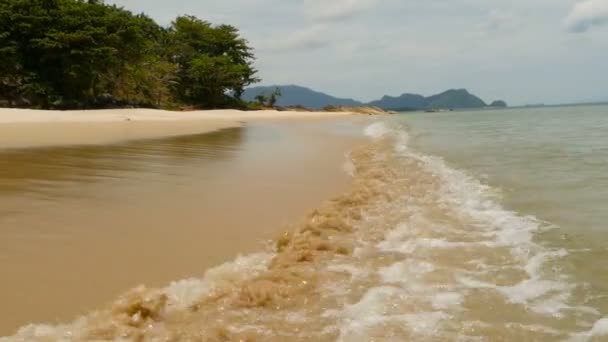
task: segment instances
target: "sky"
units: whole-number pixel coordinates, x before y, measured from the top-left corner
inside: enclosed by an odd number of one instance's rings
[[[367,101],[387,95],[395,96],[404,93],[417,93],[428,96],[452,88],[466,88],[488,102],[502,98],[512,105],[608,101],[608,0],[170,0],[106,0],[138,13],[143,11],[163,25],[169,25],[177,15],[194,15],[215,24],[229,24],[237,27],[255,50],[257,67],[263,85],[294,84],[305,86],[337,96]]]

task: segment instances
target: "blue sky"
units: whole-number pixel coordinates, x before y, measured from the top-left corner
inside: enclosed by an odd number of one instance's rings
[[[466,88],[488,101],[501,98],[514,105],[533,103],[560,103],[608,100],[608,0],[277,0],[107,0],[137,12],[144,12],[167,26],[176,15],[190,14],[214,23],[225,23],[237,26],[255,49],[262,84],[298,84],[343,97],[371,100],[386,94],[397,95],[408,92],[430,95],[451,88]]]

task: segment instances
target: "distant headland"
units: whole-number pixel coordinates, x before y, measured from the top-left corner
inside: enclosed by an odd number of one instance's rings
[[[309,108],[318,109],[324,108],[328,106],[346,106],[350,107],[365,106],[377,107],[384,110],[399,111],[403,111],[453,109],[469,109],[491,107],[502,108],[507,107],[507,102],[500,100],[494,101],[489,105],[478,97],[470,93],[465,89],[451,89],[439,94],[426,97],[418,94],[410,94],[406,93],[396,97],[386,95],[380,99],[366,103],[352,99],[339,98],[301,86],[293,85],[280,85],[278,86],[259,86],[246,89],[242,96],[244,100],[252,101],[261,94],[267,94],[277,90],[281,92],[281,97],[277,100],[277,105],[285,107],[302,106]]]

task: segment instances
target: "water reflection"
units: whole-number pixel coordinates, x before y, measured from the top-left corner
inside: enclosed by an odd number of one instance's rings
[[[11,317],[0,317],[0,335],[10,334],[18,327],[31,322],[67,322],[79,315],[100,307],[128,289],[138,285],[163,286],[171,281],[202,275],[206,269],[233,259],[238,255],[258,251],[287,224],[300,218],[309,210],[348,185],[342,166],[345,154],[359,138],[350,139],[348,134],[334,135],[326,122],[292,123],[265,122],[208,134],[134,142],[105,146],[79,146],[37,149],[0,150],[0,272],[2,279],[0,302]]]
[[[78,146],[9,150],[0,151],[0,197],[12,194],[25,192],[42,196],[59,196],[58,190],[76,186],[80,183],[98,182],[111,179],[129,177],[144,171],[167,174],[171,174],[177,165],[183,165],[200,160],[220,160],[231,157],[240,149],[244,139],[244,127],[226,129],[208,134],[185,136],[171,138],[139,141],[122,144],[99,146]]]

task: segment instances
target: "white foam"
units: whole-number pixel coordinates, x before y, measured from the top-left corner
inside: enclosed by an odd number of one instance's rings
[[[441,158],[426,156],[407,150],[406,155],[421,160],[429,171],[437,175],[441,181],[441,194],[440,201],[452,210],[475,223],[477,229],[491,231],[484,236],[494,236],[494,241],[481,241],[476,243],[488,246],[503,246],[510,247],[513,255],[520,260],[522,267],[531,278],[514,286],[508,287],[495,287],[512,302],[526,304],[550,293],[554,293],[552,306],[548,305],[551,301],[540,302],[536,308],[540,311],[554,313],[556,308],[564,308],[568,306],[559,300],[567,300],[569,292],[573,289],[572,285],[554,279],[543,279],[542,269],[548,260],[564,257],[568,253],[564,250],[550,250],[537,244],[533,240],[533,233],[540,230],[541,223],[533,217],[523,217],[512,211],[506,210],[498,203],[499,195],[495,190],[463,172],[449,167]],[[437,239],[423,239],[407,240],[401,247],[400,251],[412,253],[419,248],[442,248],[465,247],[472,243],[453,242]]]
[[[404,152],[408,149],[408,145],[410,138],[408,134],[407,134],[405,130],[402,130],[398,132],[395,146],[394,145],[395,152],[399,153],[403,153]]]
[[[404,315],[403,314],[402,318],[407,324],[414,334],[423,336],[436,337],[439,329],[440,323],[445,320],[449,319],[449,315],[444,312],[438,311],[436,312],[424,312],[416,314]]]
[[[208,270],[202,279],[190,279],[174,282],[162,291],[169,296],[168,311],[181,310],[188,308],[213,288],[217,286],[227,285],[251,278],[267,269],[270,261],[274,255],[273,253],[257,253],[246,256],[240,256],[233,261]],[[22,328],[12,337],[0,338],[0,342],[43,341],[69,341],[80,340],[79,336],[84,332],[90,318],[94,318],[95,312],[91,315],[79,318],[70,324],[53,326],[49,325],[32,324]]]
[[[410,260],[394,263],[393,265],[380,269],[379,273],[382,279],[386,283],[396,283],[409,282],[435,270],[435,266],[430,263],[413,259],[408,259]]]
[[[462,293],[452,292],[445,292],[436,294],[433,298],[431,302],[434,309],[439,310],[446,310],[457,307],[461,306],[464,301],[464,296]]]
[[[564,249],[558,249],[560,250],[546,251],[540,252],[535,255],[531,258],[530,258],[525,267],[526,272],[530,275],[534,275],[540,273],[544,264],[549,261],[552,260],[567,256],[568,252]]]
[[[171,283],[164,291],[168,296],[170,301],[168,306],[172,310],[182,310],[189,307],[206,294],[214,287],[236,283],[254,277],[268,268],[268,265],[274,255],[273,253],[257,253],[244,256],[239,256],[233,261],[208,270],[202,279],[194,278]]]
[[[330,315],[338,316],[340,333],[338,341],[345,341],[362,340],[365,338],[367,330],[380,324],[386,320],[387,310],[387,305],[393,297],[399,293],[398,288],[387,286],[382,286],[369,289],[360,301],[354,304],[346,306],[342,311],[327,313],[326,317]]]
[[[367,277],[369,274],[368,270],[367,270],[362,267],[349,264],[332,264],[327,267],[328,271],[339,273],[347,273],[351,275],[351,279],[357,279]]]
[[[44,324],[31,324],[20,328],[15,336],[7,337],[0,337],[0,342],[15,342],[44,341],[51,341],[64,342],[80,340],[80,336],[88,322],[86,318],[82,317],[70,324],[53,326]]]
[[[566,250],[550,249],[534,242],[534,235],[541,230],[553,228],[531,216],[523,216],[500,206],[501,196],[500,192],[462,171],[452,168],[441,158],[425,155],[408,148],[408,136],[403,131],[393,130],[386,123],[375,123],[366,129],[366,135],[376,138],[389,136],[394,139],[394,151],[404,157],[414,159],[439,182],[438,206],[450,211],[449,215],[466,224],[469,232],[455,230],[438,222],[434,222],[432,216],[426,217],[424,209],[425,201],[403,201],[401,205],[407,205],[414,214],[386,234],[384,240],[375,245],[381,252],[403,254],[407,261],[399,261],[381,269],[379,274],[384,283],[401,286],[403,291],[413,296],[427,298],[434,309],[444,313],[460,309],[470,288],[494,290],[505,297],[508,302],[522,305],[534,312],[552,317],[558,317],[567,310],[576,310],[580,312],[597,312],[589,308],[570,305],[569,300],[576,285],[570,282],[567,276],[546,271],[546,264],[569,255]],[[493,248],[509,251],[513,259],[492,264],[492,259],[474,259],[469,261],[477,267],[472,271],[456,269],[448,270],[459,282],[445,287],[454,287],[447,292],[433,293],[439,289],[432,286],[424,287],[423,275],[437,268],[430,258],[419,270],[412,266],[418,256],[433,255],[431,251],[468,248],[473,251],[478,247]],[[487,281],[489,272],[500,272],[507,264],[507,269],[519,269],[528,275],[525,280],[511,286],[500,286]],[[425,321],[423,317],[418,317],[417,323],[432,325],[433,320]],[[603,323],[599,323],[598,331],[602,331]],[[456,240],[460,233],[463,237],[462,241]],[[447,235],[448,229],[453,234]],[[415,205],[422,206],[418,210]]]
[[[580,333],[572,334],[570,339],[567,341],[572,342],[583,342],[599,340],[597,337],[608,337],[608,318],[604,318],[595,322],[592,328],[588,331]]]
[[[604,318],[604,319],[599,320],[595,323],[590,332],[591,337],[592,336],[608,336],[608,318]]]
[[[297,311],[295,312],[290,312],[285,315],[285,319],[287,322],[294,323],[303,323],[307,322],[307,320],[306,313],[301,311]]]
[[[399,252],[405,254],[412,254],[421,249],[427,250],[430,249],[454,249],[466,247],[487,245],[487,242],[471,242],[449,241],[444,239],[428,238],[417,238],[401,242],[397,247],[395,242],[381,242],[378,246],[384,250],[387,251]]]
[[[529,309],[537,313],[555,316],[564,310],[569,309],[573,309],[573,307],[567,304],[571,292],[574,288],[574,285],[563,282],[542,279],[537,276],[527,279],[512,286],[502,286],[461,276],[462,277],[458,277],[459,282],[467,288],[478,289],[492,289],[503,295],[508,302],[516,304],[523,304]]]
[[[567,254],[565,250],[558,250],[541,252],[532,257],[523,268],[530,277],[512,286],[499,286],[486,282],[480,281],[463,276],[459,277],[459,282],[469,288],[488,289],[493,289],[505,296],[508,302],[516,304],[524,304],[531,310],[538,313],[552,315],[557,315],[562,311],[568,309],[572,309],[572,307],[566,303],[575,287],[574,285],[567,282],[547,279],[543,279],[542,270],[542,266],[550,260],[561,257]]]
[[[382,137],[391,132],[391,130],[387,124],[388,123],[382,122],[384,121],[379,121],[372,124],[371,124],[365,128],[364,133],[367,136],[376,139],[378,139]]]
[[[345,173],[351,177],[354,177],[356,173],[356,167],[352,159],[351,153],[347,153],[345,156],[345,161],[343,164],[343,169]]]
[[[562,302],[569,297],[567,291],[572,290],[571,286],[565,283],[555,281],[532,278],[523,281],[513,286],[501,286],[496,288],[512,303],[523,304],[529,304],[529,307],[538,312],[543,313],[555,313],[566,307]],[[557,301],[553,301],[554,305],[547,305],[551,302],[541,301],[541,305],[533,305],[533,301],[552,293],[558,296],[552,299],[562,299]]]

